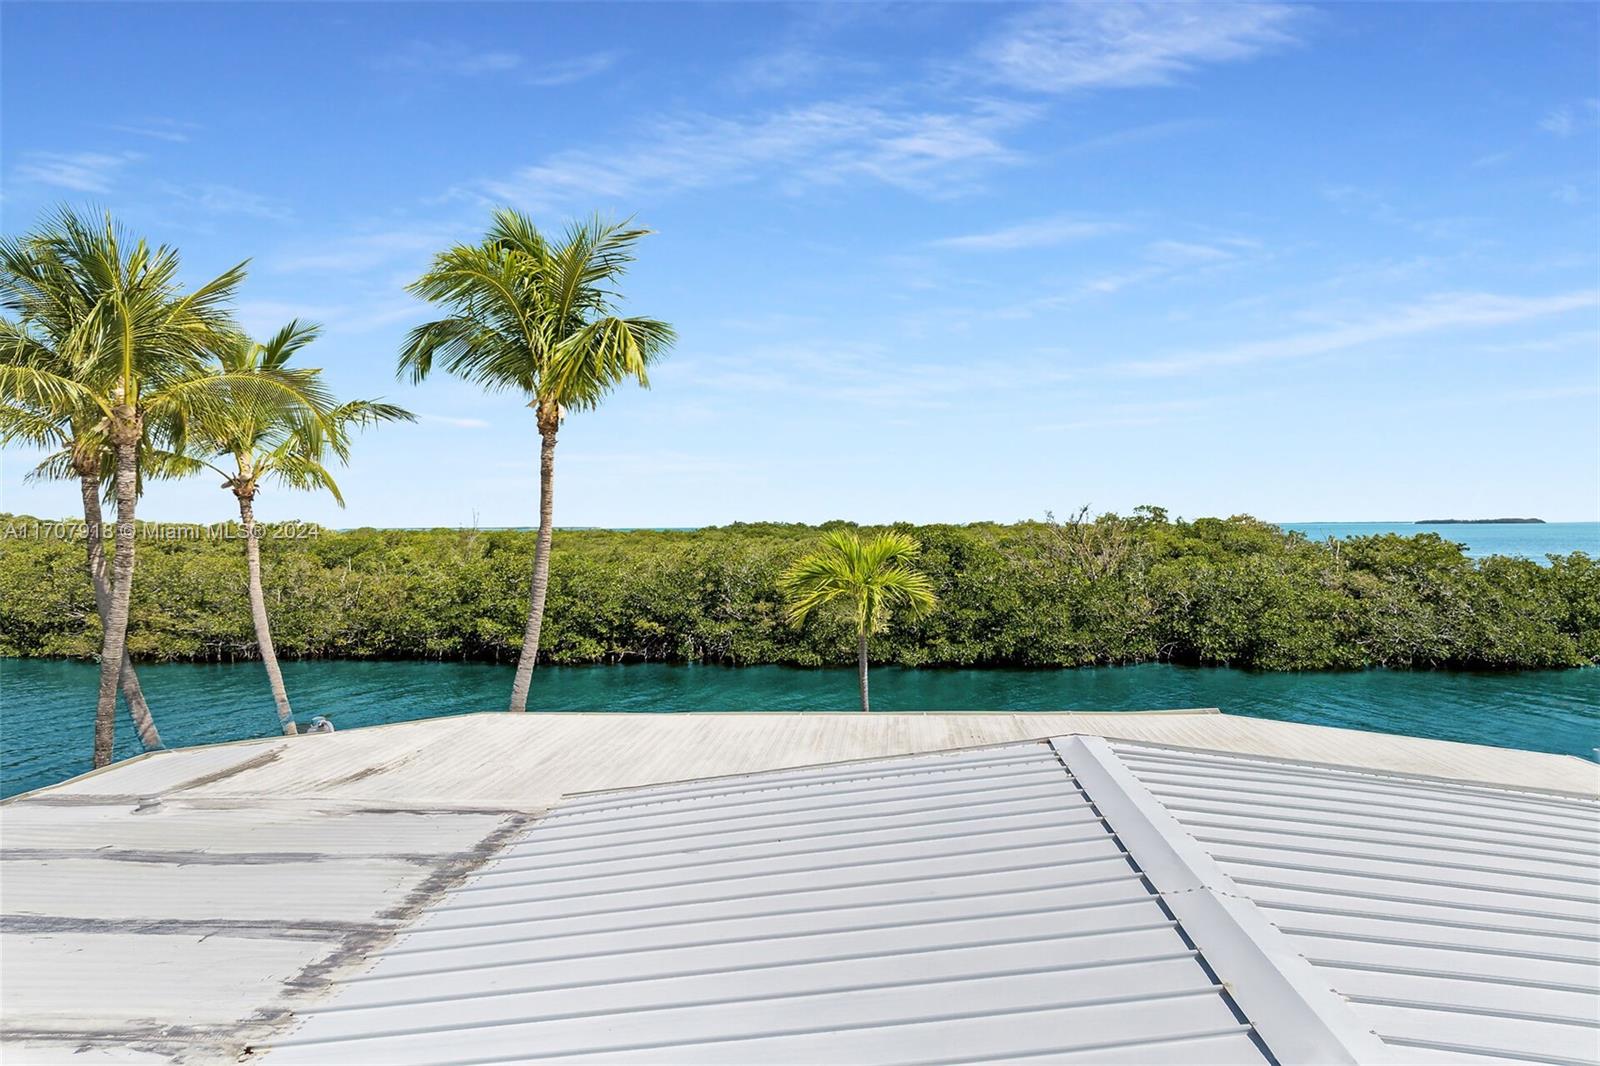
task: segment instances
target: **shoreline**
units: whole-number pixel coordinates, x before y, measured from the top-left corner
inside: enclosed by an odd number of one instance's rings
[[[1497,667],[1437,665],[1398,665],[1370,664],[1365,666],[1273,669],[1251,666],[1151,659],[1134,661],[1075,664],[936,663],[905,664],[873,660],[874,677],[880,669],[932,674],[957,672],[1045,674],[1160,666],[1181,670],[1223,671],[1262,676],[1342,676],[1378,673],[1503,676],[1518,674],[1557,674],[1600,668],[1600,663],[1587,663]],[[855,675],[854,661],[818,663],[769,662],[732,663],[708,661],[630,658],[605,661],[548,663],[541,659],[538,671],[641,668],[640,667],[734,671],[760,669],[791,670],[800,673],[839,671]],[[480,659],[396,657],[312,657],[290,658],[279,655],[280,665],[385,665],[475,667],[514,670],[515,663]],[[134,659],[135,666],[141,670],[152,667],[246,667],[262,665],[258,656],[227,659]],[[26,655],[0,654],[0,663],[40,662],[98,667],[98,659],[68,655]]]

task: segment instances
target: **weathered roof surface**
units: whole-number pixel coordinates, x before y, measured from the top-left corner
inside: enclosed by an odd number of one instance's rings
[[[1369,1026],[1412,1061],[1600,1062],[1600,808],[1593,801],[1128,744],[1112,744],[1118,758],[1293,944]]]
[[[4,848],[0,871],[0,991],[7,1054],[15,1061],[54,1061],[80,1046],[110,1052],[230,1060],[244,1044],[273,1030],[298,1005],[323,989],[322,977],[384,941],[462,874],[493,853],[523,815],[388,811],[268,800],[216,808],[175,800],[136,805],[27,802],[6,805],[0,819]]]
[[[173,790],[192,800],[272,795],[394,805],[471,806],[541,810],[571,793],[983,745],[1075,733],[1443,777],[1457,780],[1589,793],[1600,791],[1600,766],[1573,757],[1201,712],[1084,714],[1011,713],[871,714],[710,713],[704,714],[592,713],[476,714],[387,725],[312,737],[277,738],[153,754],[52,788],[51,795],[136,797]]]
[[[489,885],[547,876],[562,826],[633,822],[639,797],[601,791],[1080,734],[1129,738],[1165,749],[1145,760],[1199,758],[1188,748],[1215,748],[1209,758],[1256,762],[1275,755],[1314,775],[1324,763],[1593,794],[1596,767],[1570,758],[1194,713],[1077,715],[481,715],[157,754],[0,804],[0,1023],[5,1055],[20,1061],[140,1060],[233,1061],[246,1045],[270,1045],[294,1016],[336,1017],[328,987],[379,989],[385,981],[358,977],[380,950],[421,914],[432,924],[495,897]],[[769,811],[769,821],[703,823],[706,831],[744,823],[742,837],[699,839],[702,822],[632,825],[632,845],[597,853],[597,869],[618,871],[637,861],[650,882],[681,862],[680,881],[710,845],[748,845],[750,862],[828,863],[836,823],[868,851],[930,822],[887,856],[940,874],[918,887],[845,888],[835,902],[882,915],[908,905],[907,920],[948,916],[950,930],[1059,919],[985,911],[1006,891],[1063,903],[1064,869],[1048,861],[1014,885],[984,850],[1030,840],[1028,826],[1072,819],[1080,783],[1176,918],[1236,994],[1237,1003],[1264,1035],[1305,1001],[1306,971],[1280,962],[1301,955],[1301,931],[1279,932],[1276,957],[1256,951],[1269,911],[1249,901],[1255,876],[1224,893],[1183,871],[1233,861],[1208,838],[1212,827],[1184,830],[1119,756],[1116,795],[1144,793],[1147,801],[1112,817],[1091,783],[1109,762],[1101,752],[1080,773],[1077,749],[1057,743],[1072,769],[1052,777],[1058,811],[1037,786],[990,795],[1009,771],[987,755],[945,755],[978,763],[946,778],[999,773],[966,796],[904,797],[907,807],[873,806],[882,821],[851,819],[882,795],[848,789],[850,765],[789,775],[820,809]],[[806,932],[814,897],[799,898],[793,915],[763,917],[739,908],[772,903],[735,880],[726,898],[682,913],[745,919],[729,933],[764,942],[767,930]],[[678,806],[727,804],[738,786],[715,780],[674,790]],[[1124,830],[1154,820],[1153,806],[1188,848],[1176,865],[1151,851],[1161,832]],[[589,945],[635,935],[584,926],[584,915],[567,914],[564,932]],[[486,932],[427,933],[421,926],[408,943],[460,939],[466,969]],[[1413,787],[1498,795],[1483,786],[1399,779]],[[568,889],[527,889],[575,897],[616,890],[571,880]],[[1338,999],[1320,978],[1321,993],[1361,1017],[1386,1006]],[[464,883],[483,862],[503,853],[499,872]],[[561,846],[582,853],[604,839],[587,833]],[[1407,882],[1397,879],[1374,896],[1406,899]],[[1284,818],[1290,837],[1323,830]],[[484,907],[492,926],[518,907]],[[860,980],[890,980],[898,963],[870,972]],[[891,996],[890,991],[860,991],[851,1003]],[[1096,1061],[1142,1053],[1102,1048]],[[963,840],[978,851],[934,854]],[[761,852],[767,829],[784,840]],[[425,955],[396,947],[395,960]],[[845,913],[817,908],[817,921]],[[532,822],[560,803],[563,813]]]

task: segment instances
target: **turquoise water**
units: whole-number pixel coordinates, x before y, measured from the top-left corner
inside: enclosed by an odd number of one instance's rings
[[[1287,522],[1279,524],[1286,529],[1298,530],[1313,540],[1393,533],[1408,536],[1426,532],[1439,534],[1443,539],[1466,545],[1466,554],[1473,557],[1496,554],[1524,557],[1542,561],[1545,554],[1567,554],[1577,550],[1600,556],[1600,522],[1574,522],[1531,524],[1422,524],[1400,522]]]
[[[884,667],[872,671],[874,706],[880,710],[1122,710],[1210,706],[1238,714],[1593,757],[1600,740],[1600,672],[1594,669],[1490,674],[1384,671],[1272,674],[1153,664],[1076,670],[907,670]],[[636,665],[540,668],[535,678],[534,707],[547,710],[686,711],[690,710],[855,710],[854,670],[640,664]],[[512,685],[510,667],[471,664],[400,662],[289,662],[282,668],[299,717],[328,714],[340,729],[502,707]],[[81,662],[0,659],[0,795],[50,784],[88,768],[98,667]],[[228,665],[154,664],[140,668],[141,678],[167,744],[177,746],[273,735],[277,720],[260,663]],[[125,720],[118,720],[118,757],[135,754],[138,746]]]
[[[1281,522],[1281,528],[1300,531],[1313,540],[1346,539],[1350,537],[1392,533],[1409,536],[1424,532],[1437,533],[1446,539],[1466,546],[1466,554],[1472,557],[1499,554],[1542,560],[1546,554],[1566,554],[1579,550],[1594,555],[1600,554],[1600,522],[1557,522],[1534,524],[1418,524],[1414,522]],[[660,532],[692,532],[694,527],[657,527]],[[532,527],[503,527],[528,532]],[[575,529],[589,529],[602,527],[571,527]]]

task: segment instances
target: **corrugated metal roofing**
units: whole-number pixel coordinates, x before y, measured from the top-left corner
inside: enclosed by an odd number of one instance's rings
[[[1210,970],[1048,744],[1033,743],[948,755],[851,764],[587,798],[562,806],[436,906],[366,972],[340,980],[338,994],[269,1052],[272,1062],[965,1062],[1036,1057],[1065,1062],[1270,1062]]]
[[[1110,748],[1369,1027],[1410,1061],[1595,1063],[1600,1060],[1600,804],[1575,798],[1114,742]]]

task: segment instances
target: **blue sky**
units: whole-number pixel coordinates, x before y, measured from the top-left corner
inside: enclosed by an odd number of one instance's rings
[[[238,315],[261,336],[297,315],[327,328],[308,354],[345,396],[383,396],[418,411],[422,421],[369,434],[342,480],[350,505],[269,489],[257,513],[344,525],[526,525],[536,520],[536,435],[527,409],[440,376],[418,389],[394,380],[394,355],[406,330],[428,314],[403,291],[437,248],[481,234],[493,204],[514,203],[550,226],[592,211],[634,216],[654,229],[628,282],[629,310],[673,321],[682,339],[646,392],[630,388],[566,424],[558,451],[557,524],[671,527],[743,520],[1003,520],[1158,503],[1186,516],[1248,512],[1277,521],[1522,514],[1586,521],[1600,517],[1600,9],[1592,5],[999,5],[31,4],[4,7],[3,228],[18,233],[59,202],[108,207],[136,231],[180,247],[193,281],[250,258]],[[209,479],[152,488],[140,510],[151,518],[208,521],[229,517],[233,500]],[[5,453],[2,507],[45,516],[73,513],[70,486],[24,484],[29,454]]]

